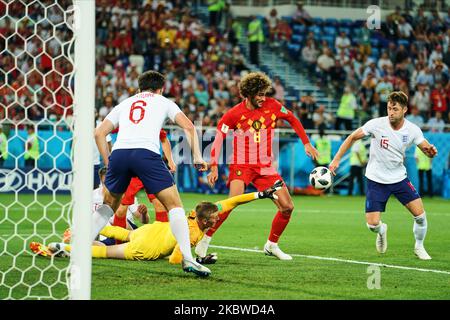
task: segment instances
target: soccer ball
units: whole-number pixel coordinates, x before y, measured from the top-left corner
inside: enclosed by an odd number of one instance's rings
[[[332,174],[331,172],[328,168],[321,166],[313,169],[309,176],[309,180],[311,185],[316,189],[323,190],[327,189],[331,186],[332,182]]]

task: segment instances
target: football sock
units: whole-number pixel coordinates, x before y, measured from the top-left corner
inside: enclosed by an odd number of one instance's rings
[[[167,211],[161,211],[159,212],[155,212],[155,221],[165,222],[169,222],[168,215]]]
[[[111,238],[122,241],[127,241],[130,231],[126,229],[120,227],[114,226],[107,226],[101,230],[100,234],[108,238]]]
[[[176,239],[182,253],[184,259],[191,261],[194,261],[191,250],[190,243],[189,229],[184,209],[180,207],[170,209],[169,214],[169,221],[172,232]]]
[[[385,227],[381,220],[378,225],[371,225],[367,223],[367,228],[368,226],[369,230],[375,233],[380,233],[378,234],[383,235],[385,232]]]
[[[206,233],[207,236],[212,237],[213,235],[221,225],[228,217],[231,212],[231,209],[230,211],[226,211],[219,213],[219,219],[213,227],[209,228],[207,232]]]
[[[116,214],[114,214],[113,222],[113,226],[122,227],[122,228],[126,228],[126,215],[122,217],[120,217]]]
[[[285,229],[290,220],[291,215],[285,215],[278,211],[273,220],[268,240],[275,243],[278,243],[279,238]]]
[[[107,258],[107,253],[106,255],[107,250],[107,246],[92,246],[91,249],[92,257],[97,258]],[[69,245],[65,245],[64,248],[67,252],[71,252],[71,246]]]
[[[94,241],[98,235],[101,230],[105,227],[109,220],[114,214],[112,208],[105,204],[104,204],[100,206],[99,206],[97,210],[94,212],[92,220],[91,239],[91,241]]]
[[[414,217],[414,220],[413,231],[416,242],[415,247],[419,247],[423,246],[423,244],[427,231],[427,223],[426,214],[424,211],[424,213],[418,216]]]
[[[107,258],[107,246],[93,246],[91,247],[92,257],[95,258]]]

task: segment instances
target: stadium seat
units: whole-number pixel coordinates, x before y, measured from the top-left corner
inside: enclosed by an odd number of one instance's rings
[[[347,36],[349,36],[350,38],[351,34],[351,29],[348,27],[343,27],[343,26],[339,28],[339,32],[345,32]]]
[[[341,19],[340,22],[340,26],[348,28],[351,28],[353,24],[353,21],[350,19]]]
[[[303,36],[298,34],[294,34],[293,36],[292,34],[291,41],[292,43],[301,44],[303,43],[304,38]]]
[[[313,26],[311,27],[310,27],[309,31],[312,31],[314,33],[315,37],[320,37],[322,33],[322,31],[320,27],[318,26]]]
[[[323,28],[324,33],[327,35],[334,36],[337,34],[337,30],[336,27],[332,26],[327,26]]]
[[[323,19],[320,17],[314,17],[313,20],[314,25],[321,26],[323,23]]]
[[[303,25],[299,24],[295,24],[293,27],[293,33],[296,34],[305,34],[307,30],[307,28]]]
[[[283,16],[280,18],[290,24],[292,23],[292,16]]]
[[[400,39],[397,41],[397,45],[399,45],[397,46],[404,45],[406,49],[408,49],[410,45],[410,44],[409,40],[405,39]]]
[[[372,47],[378,47],[379,45],[380,44],[378,39],[377,38],[374,38],[370,39],[371,48]]]
[[[335,26],[335,28],[338,24],[338,20],[334,18],[326,18],[325,21],[325,25],[328,26]]]
[[[380,56],[380,50],[376,47],[372,47],[371,49],[371,53],[370,57],[376,60],[378,60]]]

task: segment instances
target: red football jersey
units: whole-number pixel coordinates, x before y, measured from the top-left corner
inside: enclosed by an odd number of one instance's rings
[[[272,163],[272,142],[277,120],[282,119],[287,120],[292,126],[305,144],[310,142],[299,120],[287,109],[278,101],[272,98],[267,98],[261,107],[253,110],[247,108],[245,100],[235,106],[226,113],[221,119],[218,124],[216,137],[211,152],[211,164],[217,164],[223,140],[230,131],[233,135],[233,154],[231,159],[231,164],[236,164],[254,166],[270,166]]]

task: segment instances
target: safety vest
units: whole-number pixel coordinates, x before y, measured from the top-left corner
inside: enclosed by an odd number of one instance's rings
[[[242,26],[240,22],[236,21],[235,20],[232,24],[232,28],[234,31],[236,38],[236,39],[240,40],[242,35]]]
[[[355,115],[355,111],[352,106],[355,98],[353,94],[344,94],[341,99],[341,101],[339,107],[337,111],[337,116],[341,118],[349,119],[353,119]]]
[[[264,42],[264,33],[263,33],[261,21],[259,19],[255,19],[251,21],[248,27],[248,31],[250,35],[248,40],[250,41],[248,42],[255,42],[259,41],[260,42]]]
[[[331,161],[331,142],[326,138],[323,137],[318,139],[315,141],[317,152],[318,150],[319,156],[317,159],[317,163],[321,165],[326,165],[330,163]]]
[[[350,160],[350,165],[353,166],[362,166],[367,160],[367,152],[366,148],[364,144],[361,140],[357,140],[359,141],[356,141],[353,147],[359,147],[358,151],[356,153],[352,147],[352,150]],[[361,162],[358,158],[358,153],[359,155],[360,160],[361,158]]]
[[[416,150],[416,154],[418,161],[417,167],[419,170],[423,170],[427,171],[431,169],[431,165],[432,159],[427,156],[417,147]]]
[[[223,5],[221,0],[209,0],[207,1],[208,7],[208,11],[210,12],[219,11],[221,10]]]
[[[5,134],[3,133],[4,132],[0,133],[0,152],[2,159],[6,160],[8,157],[8,140]]]
[[[26,160],[30,158],[37,160],[39,156],[39,142],[36,133],[34,133],[28,137],[27,141],[33,139],[33,142],[31,148],[25,152],[24,159]]]

